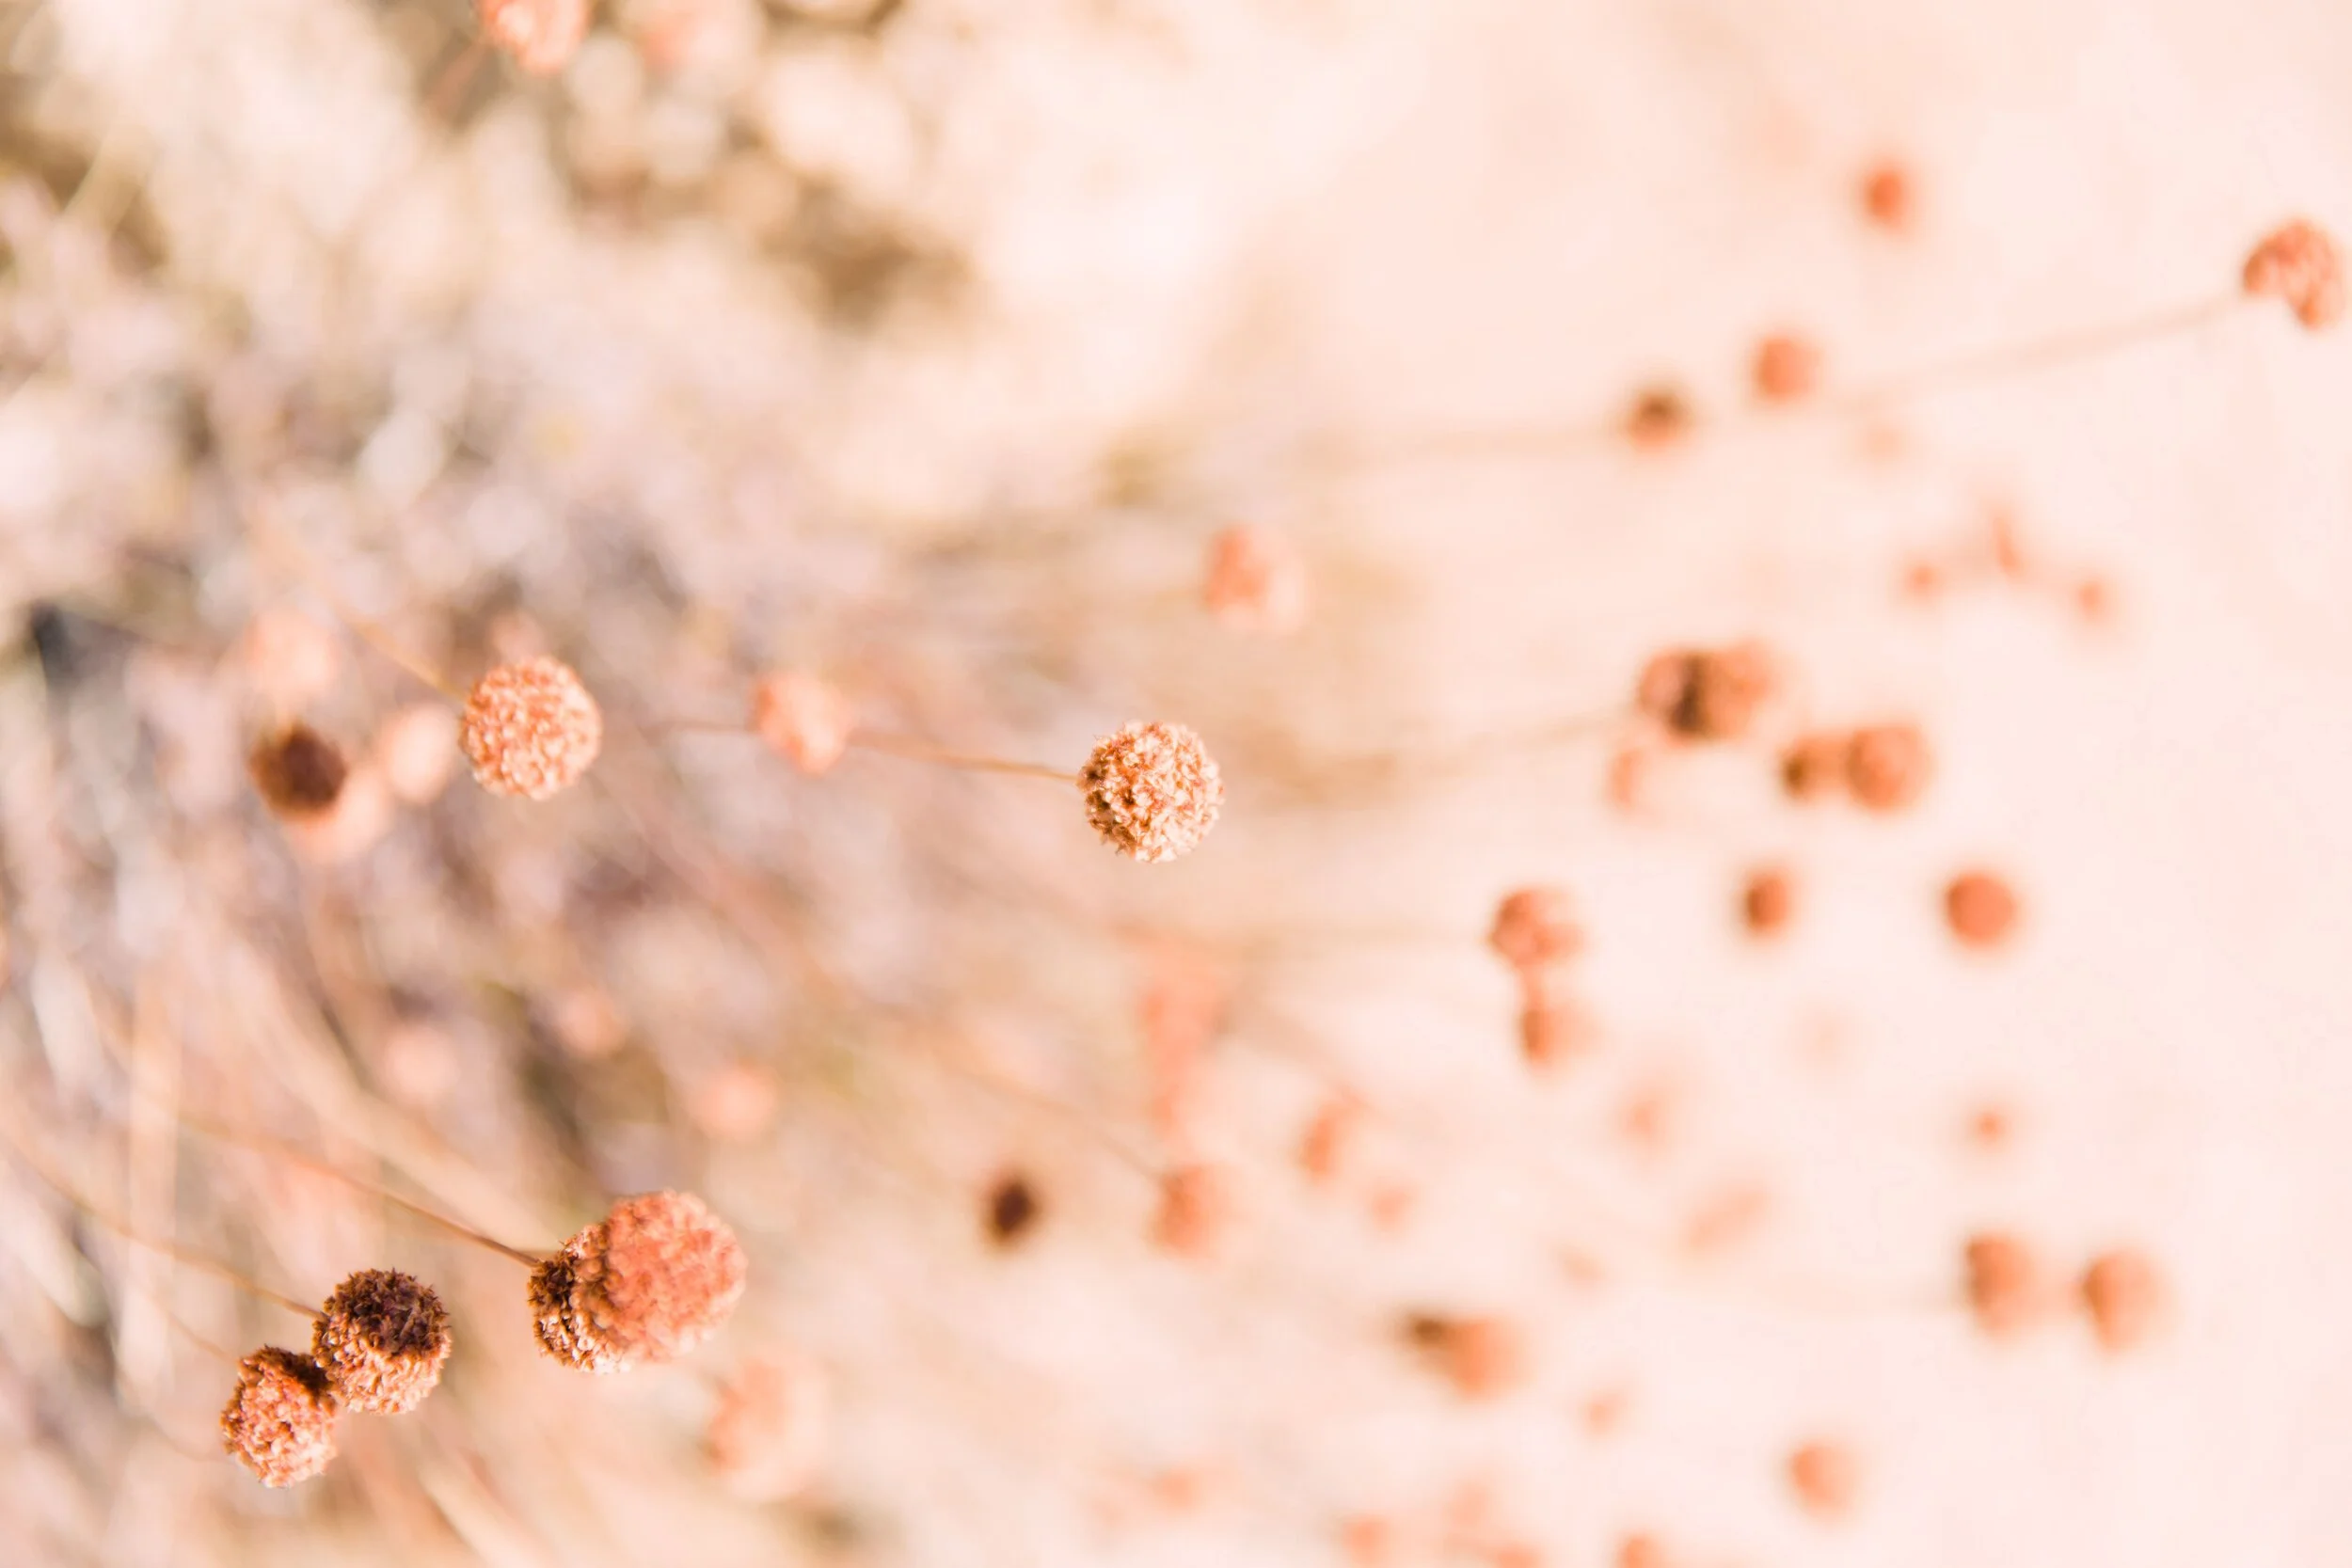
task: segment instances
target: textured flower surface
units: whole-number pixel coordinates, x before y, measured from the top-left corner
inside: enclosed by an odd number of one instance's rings
[[[2242,272],[2243,288],[2249,296],[2279,298],[2292,309],[2304,326],[2316,330],[2332,325],[2344,315],[2347,300],[2342,251],[2330,235],[2311,223],[2300,219],[2289,222],[2265,238],[2249,256]]]
[[[584,1228],[535,1270],[529,1285],[535,1334],[548,1354],[575,1368],[599,1373],[676,1359],[724,1323],[744,1292],[748,1261],[732,1230],[691,1194],[662,1192],[624,1199],[603,1220]]]
[[[284,1487],[313,1478],[324,1471],[336,1455],[337,1402],[324,1370],[310,1358],[276,1347],[266,1347],[240,1360],[237,1385],[218,1421],[226,1449],[268,1487]]]
[[[600,752],[603,727],[600,709],[574,671],[555,658],[542,657],[491,670],[476,684],[466,702],[460,741],[480,784],[491,793],[542,800],[578,782]]]
[[[437,1386],[453,1343],[448,1313],[435,1290],[409,1275],[388,1270],[366,1270],[347,1277],[328,1298],[313,1329],[313,1356],[330,1381],[341,1402],[356,1411],[397,1415],[414,1409]]]
[[[1225,795],[1218,768],[1195,732],[1177,723],[1129,723],[1098,744],[1080,776],[1089,820],[1106,844],[1136,860],[1153,863],[1170,861],[1196,849],[1216,820]]]

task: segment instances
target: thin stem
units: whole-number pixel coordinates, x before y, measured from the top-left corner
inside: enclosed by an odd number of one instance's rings
[[[265,1287],[216,1259],[172,1243],[145,1236],[127,1221],[90,1199],[36,1151],[7,1117],[0,1117],[0,1142],[5,1142],[20,1162],[76,1210],[131,1243],[212,1274],[262,1300],[315,1319],[325,1315],[316,1308]]]
[[[2190,331],[2225,316],[2245,302],[2231,293],[2033,341],[1992,347],[1788,405],[1756,404],[1712,417],[1694,409],[1686,416],[1688,435],[1694,436],[1743,421],[1805,416],[1851,417],[1949,388],[2031,372],[2056,365],[2097,357],[2142,342]],[[1389,440],[1376,448],[1350,447],[1331,460],[1340,467],[1393,467],[1426,461],[1537,458],[1612,447],[1625,439],[1622,420],[1566,424],[1461,429]]]
[[[377,625],[356,610],[333,586],[307,550],[271,514],[266,499],[246,501],[244,509],[257,529],[289,559],[305,582],[326,601],[333,615],[381,657],[454,705],[463,706],[467,694],[423,662],[398,646]]]
[[[869,731],[853,734],[848,744],[900,757],[964,769],[1042,779],[1072,785],[1079,782],[1078,775],[1051,766],[949,752],[911,737]]]
[[[183,1116],[183,1125],[211,1137],[289,1162],[341,1181],[460,1237],[534,1269],[544,1260],[545,1255],[514,1247],[457,1221],[278,1141],[212,1124],[199,1118]]]

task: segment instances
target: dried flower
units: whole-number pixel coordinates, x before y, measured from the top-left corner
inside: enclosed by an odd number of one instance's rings
[[[1488,1316],[1463,1317],[1420,1314],[1406,1320],[1407,1338],[1432,1358],[1433,1364],[1466,1400],[1480,1401],[1494,1398],[1519,1385],[1526,1377],[1528,1361],[1524,1340],[1517,1326],[1505,1319]]]
[[[594,762],[602,745],[602,720],[599,708],[574,671],[553,657],[540,657],[493,669],[477,682],[468,698],[461,723],[461,743],[480,784],[491,793],[544,800],[575,783]]]
[[[801,1358],[771,1354],[750,1357],[723,1386],[706,1433],[706,1449],[715,1471],[740,1496],[760,1500],[780,1500],[805,1492],[819,1468],[829,1428],[830,1402],[822,1369]]]
[[[1907,169],[1899,163],[1889,161],[1874,166],[1865,172],[1860,190],[1863,208],[1869,220],[1891,232],[1911,229],[1916,214],[1915,194]]]
[[[1989,871],[1971,870],[1955,877],[1947,886],[1945,896],[1947,921],[1955,937],[1966,946],[1988,948],[1998,945],[2010,936],[2020,912],[2016,895],[2003,879]]]
[[[313,1330],[313,1359],[328,1378],[340,1402],[356,1411],[397,1415],[414,1409],[435,1387],[453,1347],[449,1316],[437,1292],[415,1277],[396,1271],[366,1270],[347,1277],[327,1299]]]
[[[266,1347],[240,1360],[236,1386],[219,1420],[225,1448],[268,1487],[293,1485],[321,1474],[336,1455],[337,1402],[325,1371],[310,1358],[277,1347]]]
[[[1180,724],[1137,722],[1125,725],[1097,745],[1079,776],[1089,820],[1106,844],[1136,860],[1157,863],[1174,859],[1196,848],[1216,822],[1224,797],[1220,773],[1197,734]]]
[[[1008,1249],[1019,1244],[1042,1216],[1042,1207],[1035,1188],[1024,1174],[1016,1171],[1005,1173],[988,1189],[983,1214],[985,1231],[994,1243]]]
[[[1178,1256],[1196,1259],[1207,1257],[1220,1243],[1233,1218],[1232,1194],[1223,1172],[1212,1166],[1194,1164],[1177,1167],[1164,1175],[1152,1235],[1156,1245]]]
[[[1784,751],[1781,760],[1781,777],[1784,789],[1793,799],[1803,801],[1820,800],[1836,791],[1848,778],[1850,737],[1832,732],[1818,732],[1801,736]]]
[[[1339,1174],[1356,1142],[1365,1115],[1361,1102],[1343,1093],[1328,1099],[1313,1117],[1301,1138],[1298,1154],[1301,1169],[1311,1182],[1327,1183]]]
[[[1772,937],[1785,929],[1793,916],[1795,905],[1794,884],[1788,871],[1777,867],[1765,867],[1753,872],[1746,880],[1741,893],[1741,916],[1748,933],[1759,939]]]
[[[2049,1302],[2041,1263],[2025,1243],[2009,1233],[1988,1232],[1972,1236],[1964,1245],[1965,1293],[1979,1327],[1991,1338],[2008,1338],[2041,1319]]]
[[[1686,399],[1673,388],[1647,388],[1637,395],[1625,416],[1623,428],[1628,438],[1637,447],[1657,451],[1675,444],[1687,435],[1694,420]]]
[[[284,820],[316,820],[330,812],[342,793],[350,769],[340,749],[307,724],[296,721],[260,740],[248,754],[248,769],[254,784],[272,814]]]
[[[1600,1033],[1588,1009],[1562,988],[1549,981],[1540,972],[1523,974],[1518,1031],[1522,1058],[1530,1067],[1540,1070],[1556,1067],[1590,1050]]]
[[[477,0],[478,17],[486,36],[525,71],[536,75],[552,75],[566,67],[585,36],[589,14],[589,0]]]
[[[2166,1289],[2153,1262],[2137,1250],[2120,1249],[2097,1257],[2085,1271],[2079,1291],[2101,1343],[2107,1351],[2119,1354],[2135,1348],[2151,1335],[2159,1323],[2166,1304]]]
[[[1847,785],[1857,802],[1871,811],[1895,812],[1911,805],[1924,791],[1933,770],[1925,737],[1915,725],[1906,722],[1890,722],[1859,728],[1848,739],[1843,766]]]
[[[754,686],[751,724],[755,734],[771,751],[804,774],[814,776],[831,769],[846,750],[856,720],[848,697],[834,686],[806,672],[786,671],[764,674]]]
[[[1637,686],[1636,706],[1675,734],[1690,740],[1730,740],[1745,733],[1776,685],[1771,656],[1757,643],[1747,642],[1720,650],[1673,649],[1656,656],[1645,668]]]
[[[1788,1478],[1800,1502],[1818,1518],[1834,1518],[1849,1513],[1857,1497],[1860,1477],[1858,1461],[1849,1448],[1834,1442],[1814,1440],[1796,1449],[1788,1461]]]
[[[1778,334],[1766,337],[1757,346],[1752,367],[1752,380],[1757,397],[1766,403],[1784,404],[1799,401],[1810,395],[1820,382],[1820,351],[1807,340],[1791,335]]]
[[[2249,296],[2280,298],[2291,308],[2304,326],[2315,330],[2330,325],[2344,314],[2346,297],[2343,261],[2339,247],[2328,234],[2304,219],[2291,221],[2265,238],[2247,258],[2242,274],[2243,288]]]
[[[731,1229],[692,1195],[661,1192],[624,1199],[603,1220],[585,1227],[533,1271],[529,1289],[536,1336],[548,1354],[580,1370],[600,1373],[676,1359],[723,1324],[744,1291],[748,1261]]]
[[[1210,612],[1237,630],[1278,636],[1292,635],[1304,622],[1308,609],[1308,584],[1305,562],[1287,537],[1252,525],[1237,525],[1219,531],[1212,541],[1202,599]]]
[[[1524,972],[1570,959],[1582,950],[1584,934],[1572,917],[1568,894],[1556,886],[1539,885],[1514,890],[1500,902],[1487,939],[1489,945],[1515,970]]]

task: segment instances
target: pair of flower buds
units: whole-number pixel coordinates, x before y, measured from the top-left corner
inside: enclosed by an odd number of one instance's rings
[[[626,1199],[535,1266],[528,1290],[534,1334],[544,1353],[568,1367],[599,1374],[669,1361],[686,1354],[725,1322],[744,1291],[748,1260],[731,1229],[691,1195],[665,1191]],[[367,1270],[344,1279],[318,1312],[309,1355],[269,1345],[240,1361],[237,1385],[219,1420],[226,1449],[269,1487],[288,1486],[321,1474],[337,1455],[336,1425],[342,1409],[387,1416],[412,1411],[436,1388],[453,1346],[448,1312],[431,1286],[397,1271]]]

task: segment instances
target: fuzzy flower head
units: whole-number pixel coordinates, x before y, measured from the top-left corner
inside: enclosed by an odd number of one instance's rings
[[[579,781],[601,750],[601,711],[574,671],[557,659],[542,657],[493,669],[477,682],[466,702],[460,741],[480,784],[491,793],[544,800]]]
[[[605,1219],[584,1228],[535,1270],[529,1287],[536,1337],[548,1355],[579,1370],[600,1373],[677,1359],[725,1323],[742,1295],[747,1281],[748,1260],[733,1231],[697,1198],[685,1193],[660,1192],[622,1200]]]
[[[307,724],[296,722],[261,739],[248,754],[248,773],[271,814],[284,821],[316,821],[334,810],[351,771],[340,749]]]
[[[846,749],[855,723],[850,701],[838,689],[814,675],[797,670],[767,673],[755,683],[753,694],[752,729],[768,748],[805,775],[818,775],[833,768]]]
[[[1216,822],[1224,794],[1220,773],[1197,734],[1183,725],[1165,723],[1129,723],[1098,744],[1080,775],[1089,818],[1105,843],[1136,861],[1156,863],[1172,860],[1196,848]]]
[[[532,75],[552,75],[565,68],[584,39],[589,16],[589,0],[477,0],[478,18],[487,39],[513,58],[520,69]]]
[[[236,1386],[219,1420],[226,1450],[246,1465],[266,1487],[284,1487],[322,1474],[336,1453],[337,1402],[325,1371],[311,1359],[277,1347],[266,1347],[240,1360]]]
[[[1306,562],[1285,536],[1251,525],[1237,525],[1221,531],[1211,543],[1202,599],[1211,613],[1237,630],[1284,637],[1299,630],[1309,611]]]
[[[2265,238],[2249,255],[2243,267],[2242,285],[2248,296],[2279,298],[2288,306],[2305,327],[2315,330],[2330,325],[2345,312],[2346,293],[2343,259],[2336,242],[2327,233],[2306,220],[2293,220]]]
[[[313,1358],[326,1375],[341,1402],[356,1411],[397,1415],[414,1409],[435,1387],[453,1347],[449,1316],[437,1292],[414,1276],[394,1271],[366,1270],[347,1277],[327,1299],[313,1332]]]
[[[1645,668],[1637,684],[1636,705],[1677,736],[1692,741],[1725,741],[1743,737],[1778,683],[1771,654],[1758,643],[1745,642],[1721,649],[1675,648],[1657,655]]]
[[[1488,934],[1488,945],[1515,971],[1534,970],[1570,959],[1582,950],[1584,942],[1583,931],[1574,917],[1570,898],[1565,889],[1540,884],[1514,890],[1500,901]]]

